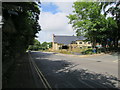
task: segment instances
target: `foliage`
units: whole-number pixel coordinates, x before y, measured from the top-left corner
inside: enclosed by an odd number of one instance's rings
[[[73,6],[74,9],[73,14],[68,15],[70,16],[67,16],[69,19],[70,20],[69,23],[72,24],[73,27],[76,32],[77,36],[78,36],[82,35],[86,37],[92,42],[93,42],[93,46],[95,47],[97,42],[98,43],[99,43],[103,45],[104,48],[107,45],[112,46],[115,46],[115,44],[119,44],[117,43],[119,42],[115,41],[117,36],[118,37],[119,35],[118,36],[119,31],[118,31],[120,24],[118,24],[118,23],[120,19],[118,16],[120,16],[120,15],[118,15],[120,13],[120,12],[118,12],[120,9],[116,8],[118,9],[114,8],[115,13],[114,11],[113,17],[108,17],[107,19],[106,14],[107,13],[102,14],[101,12],[105,11],[106,7],[112,3],[96,2],[75,2]],[[111,11],[108,9],[109,10],[105,12],[107,12]],[[116,17],[117,17],[117,19],[113,18]],[[112,43],[113,41],[114,43],[114,45]],[[117,3],[116,6],[118,5]],[[114,14],[118,14],[116,15]],[[116,39],[118,40],[118,38]]]
[[[67,54],[71,54],[71,52],[66,50],[58,50],[54,51],[56,55],[58,53]],[[51,50],[50,52],[52,52]]]
[[[47,42],[40,43],[38,40],[34,39],[33,45],[29,45],[28,50],[46,50],[52,47],[52,43],[50,41],[49,43]]]
[[[40,32],[40,27],[38,23],[39,16],[40,12],[37,2],[4,2],[3,4],[2,2],[3,19],[4,24],[3,25],[3,35],[2,33],[3,37],[2,43],[3,49],[2,47],[3,55],[2,53],[3,57],[3,60],[10,59],[14,58],[19,55],[26,51],[26,50],[28,47],[28,45],[32,44],[34,39],[34,37],[36,37],[35,33],[36,34],[39,30]]]
[[[36,39],[35,40],[34,38],[33,45],[29,45],[28,50],[38,50],[40,48],[38,47],[42,47],[41,46],[40,42]]]
[[[118,2],[112,2],[112,4],[114,4],[112,7],[108,8],[108,9],[105,13],[105,15],[110,14],[111,14],[113,19],[115,20],[115,24],[113,25],[116,25],[112,27],[116,27],[112,30],[115,30],[111,33],[113,33],[113,42],[115,47],[119,47],[118,46],[118,40],[120,40],[120,0],[116,1]],[[111,3],[108,3],[108,5],[111,5]],[[117,48],[117,49],[118,49],[119,48]]]
[[[93,49],[88,49],[82,52],[80,53],[85,54],[93,54]]]
[[[52,48],[52,42],[43,42],[41,45],[41,49],[42,47],[44,51],[45,50],[51,48]]]
[[[101,4],[96,2],[92,3],[94,2],[75,2],[73,8],[74,6],[75,10],[74,13],[76,14],[70,15],[68,17],[70,20],[70,24],[73,24],[74,29],[78,31],[76,31],[78,37],[79,36],[82,35],[88,37],[88,39],[92,41],[92,42],[96,42],[96,41],[98,38],[100,34],[99,33],[103,31],[104,31],[104,26],[106,25],[102,26],[103,22],[102,24],[101,19],[104,23],[105,19],[104,16],[100,14],[101,9],[100,5]],[[73,17],[75,18],[72,18]]]

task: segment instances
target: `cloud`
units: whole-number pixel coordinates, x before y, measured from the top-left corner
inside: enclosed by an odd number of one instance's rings
[[[58,9],[63,12],[67,14],[73,13],[71,12],[75,9],[72,8],[73,2],[54,2],[55,5],[58,6]]]
[[[46,42],[51,42],[52,40],[52,34],[59,35],[71,35],[75,34],[75,33],[72,28],[72,25],[68,24],[69,20],[66,16],[71,12],[71,8],[70,8],[72,4],[70,5],[70,3],[66,4],[68,3],[65,4],[60,2],[61,3],[55,3],[53,4],[57,5],[58,8],[55,9],[60,9],[57,11],[61,10],[59,11],[61,12],[53,13],[53,11],[49,12],[51,11],[45,12],[47,11],[42,11],[40,15],[39,24],[41,25],[41,29],[43,29],[37,34],[38,38],[37,39],[41,42],[48,41]],[[69,6],[67,6],[68,4]],[[64,9],[65,7],[65,11]]]
[[[61,31],[62,30],[63,32],[63,29],[67,29],[68,25],[68,19],[66,18],[66,14],[64,13],[59,13],[53,14],[49,12],[42,12],[40,16],[40,18],[39,22],[42,28],[42,30],[50,32],[52,31],[57,32],[59,32],[59,29]]]
[[[79,0],[41,0],[41,2],[74,2]],[[78,1],[82,1],[84,0],[80,0]]]

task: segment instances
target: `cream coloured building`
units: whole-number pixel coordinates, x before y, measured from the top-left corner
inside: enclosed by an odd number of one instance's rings
[[[84,40],[86,40],[86,38],[82,36],[68,36],[54,35],[53,33],[53,38],[52,49],[55,50],[65,49],[69,49],[82,48],[80,49],[85,48],[91,48],[92,47],[92,43]]]

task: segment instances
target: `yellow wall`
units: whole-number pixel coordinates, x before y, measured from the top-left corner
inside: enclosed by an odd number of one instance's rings
[[[59,46],[60,47],[62,46],[57,43],[53,43],[53,50],[59,50]]]
[[[58,44],[57,43],[53,43],[53,50],[58,50]]]
[[[92,47],[92,43],[88,44],[90,43],[80,40],[78,41],[76,41],[76,42],[78,46],[79,47],[83,47],[84,46],[89,47],[87,46]],[[79,43],[82,42],[82,44]]]
[[[76,41],[76,44],[70,44],[68,45],[70,48],[69,49],[75,49],[75,48],[80,48],[81,47],[83,48],[83,47],[86,47],[87,48],[87,47],[92,47],[92,43],[88,44],[88,42],[83,42],[82,40]],[[53,43],[53,50],[59,50],[59,47],[62,47],[62,45],[56,43]],[[82,42],[82,44],[79,43]],[[72,48],[71,48],[72,47]]]

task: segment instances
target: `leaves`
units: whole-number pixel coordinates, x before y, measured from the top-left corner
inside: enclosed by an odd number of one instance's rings
[[[75,2],[73,6],[74,10],[73,13],[75,14],[70,14],[70,15],[66,17],[68,17],[70,21],[69,22],[73,27],[75,31],[76,29],[76,34],[78,35],[82,35],[87,37],[90,41],[94,43],[94,42],[98,43],[97,42],[101,43],[107,40],[107,38],[112,38],[112,41],[114,37],[115,39],[117,35],[118,37],[117,31],[119,34],[120,30],[119,29],[119,33],[118,30],[120,25],[119,21],[120,23],[120,7],[119,9],[120,2],[116,3],[115,7],[110,7],[105,13],[105,10],[108,5],[112,5],[112,3],[110,2]],[[114,16],[107,18],[107,14],[110,13]]]
[[[39,30],[40,32],[40,27],[38,23],[38,22],[40,11],[38,6],[39,5],[35,3],[37,2],[4,2],[2,7],[3,15],[3,23],[4,21],[3,29],[3,60],[7,59],[5,58],[15,57],[17,53],[18,54],[21,54],[26,51],[26,48],[27,50],[29,44],[32,44],[35,36],[37,35],[35,35]]]

